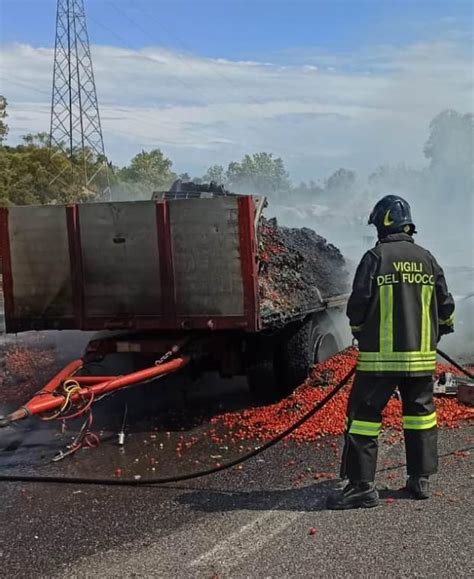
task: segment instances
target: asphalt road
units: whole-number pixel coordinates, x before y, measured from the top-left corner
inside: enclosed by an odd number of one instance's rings
[[[341,577],[472,577],[472,491],[473,473],[472,462],[473,428],[466,426],[440,434],[441,471],[435,482],[435,493],[430,501],[411,501],[398,491],[404,480],[402,443],[381,445],[378,480],[383,502],[379,508],[347,512],[325,511],[325,499],[337,483],[324,473],[336,474],[341,440],[325,439],[321,444],[280,445],[240,468],[178,486],[125,488],[50,484],[0,483],[0,567],[2,576],[11,577]],[[30,422],[0,433],[0,467],[3,472],[23,472],[113,476],[117,465],[127,474],[137,473],[162,475],[192,470],[212,461],[217,448],[195,447],[178,460],[173,450],[179,422],[176,414],[170,436],[163,430],[150,434],[146,421],[139,420],[130,431],[124,450],[119,448],[113,435],[94,450],[86,450],[53,466],[48,461],[64,443],[64,438],[43,423]],[[234,407],[248,403],[240,383],[225,392],[195,388],[191,405]],[[204,420],[183,424],[188,433],[207,428]],[[111,423],[118,423],[124,399],[117,397],[115,404],[117,412]],[[225,447],[222,462],[241,450]],[[159,453],[157,467],[150,467],[149,456]],[[146,394],[141,404],[151,410]]]

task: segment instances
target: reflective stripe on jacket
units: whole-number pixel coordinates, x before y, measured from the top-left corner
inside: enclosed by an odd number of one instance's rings
[[[432,374],[435,368],[437,342],[441,334],[453,331],[454,300],[448,291],[443,271],[434,258],[428,251],[414,243],[413,238],[404,232],[387,236],[365,254],[357,270],[347,310],[352,330],[359,342],[358,371],[384,375],[388,373],[403,376],[418,376]]]

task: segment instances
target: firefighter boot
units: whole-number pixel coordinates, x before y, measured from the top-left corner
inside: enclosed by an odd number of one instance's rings
[[[429,486],[429,477],[423,477],[409,476],[407,480],[406,487],[406,491],[414,498],[418,500],[424,499],[428,499],[430,497]]]
[[[350,481],[344,489],[330,496],[327,502],[327,508],[333,510],[342,510],[358,508],[369,508],[378,506],[379,502],[379,497],[376,489],[374,483],[370,482],[360,482]]]

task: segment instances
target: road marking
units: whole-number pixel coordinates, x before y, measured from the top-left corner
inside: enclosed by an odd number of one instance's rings
[[[218,562],[221,568],[232,569],[243,559],[262,549],[268,543],[287,528],[297,519],[305,513],[299,512],[287,512],[275,510],[271,510],[264,514],[259,516],[243,526],[237,531],[233,533],[219,542],[212,548],[191,561],[189,567],[198,567]]]

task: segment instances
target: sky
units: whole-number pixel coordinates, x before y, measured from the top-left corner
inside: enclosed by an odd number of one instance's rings
[[[283,158],[293,180],[321,179],[342,166],[366,173],[387,162],[423,166],[422,150],[432,117],[448,107],[467,113],[473,110],[473,4],[462,0],[219,0],[213,1],[85,0],[86,10],[106,152],[115,165],[126,164],[135,153],[158,147],[173,160],[174,170],[199,175],[214,163],[226,165],[248,153],[265,150]],[[48,131],[49,124],[56,0],[0,0],[0,93],[9,99],[9,145],[18,142],[22,133]]]

